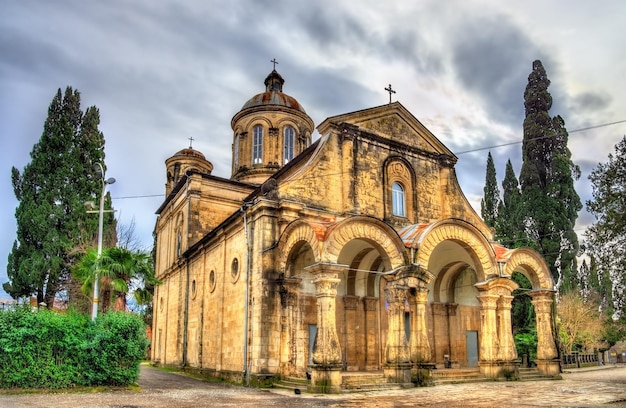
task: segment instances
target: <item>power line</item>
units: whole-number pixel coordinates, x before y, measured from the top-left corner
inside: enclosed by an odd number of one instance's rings
[[[517,141],[496,145],[489,146],[478,148],[468,150],[454,153],[456,155],[486,150],[490,149],[495,148],[503,147],[523,143],[523,140]],[[613,125],[622,123],[626,123],[626,119],[618,121],[596,125],[591,126],[583,128],[575,129],[567,132],[570,134],[577,132],[599,128]],[[550,135],[541,137],[539,137],[532,140],[539,140],[547,138],[554,137],[555,136]]]
[[[453,153],[456,155],[480,151],[523,143],[523,141],[515,141],[506,143],[478,148]],[[626,123],[626,119],[618,121],[595,125],[583,128],[575,129],[567,132],[569,133],[567,134],[589,130],[624,123]],[[138,195],[134,196],[112,197],[113,200],[130,199],[160,197],[164,197],[166,194],[152,194],[150,195]],[[310,176],[308,177],[302,177],[289,181],[302,180],[310,178],[318,179],[318,176]],[[339,175],[344,175],[344,170],[337,173],[329,173],[324,176]],[[545,136],[533,139],[534,140],[538,140],[554,136]],[[368,166],[360,167],[360,170],[368,170]]]
[[[163,194],[154,194],[150,195],[141,195],[131,196],[113,197],[111,198],[112,200],[127,199],[146,198],[155,197],[162,197],[165,195]]]

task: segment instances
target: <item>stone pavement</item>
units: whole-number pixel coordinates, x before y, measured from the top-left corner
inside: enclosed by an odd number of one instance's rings
[[[443,385],[432,387],[341,395],[294,394],[283,390],[262,390],[234,385],[210,383],[177,373],[166,372],[147,366],[142,366],[138,390],[118,389],[94,393],[77,393],[67,392],[51,393],[15,394],[0,392],[0,407],[96,407],[119,408],[152,407],[250,407],[356,407],[360,408],[379,407],[595,407],[607,405],[611,407],[626,407],[626,365],[569,370],[563,374],[563,380],[553,381],[506,382],[490,382],[466,384]]]

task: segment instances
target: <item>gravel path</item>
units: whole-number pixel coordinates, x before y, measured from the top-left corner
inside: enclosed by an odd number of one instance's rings
[[[188,407],[346,407],[364,408],[375,407],[499,407],[504,406],[527,407],[596,407],[610,404],[609,407],[626,407],[626,366],[613,367],[593,370],[579,370],[564,374],[562,381],[510,382],[492,382],[468,384],[444,385],[434,387],[341,395],[319,395],[309,394],[295,395],[287,391],[254,389],[233,385],[211,383],[176,373],[167,372],[142,365],[138,391],[118,390],[90,393],[43,393],[12,395],[4,393],[0,395],[0,407],[95,407],[118,408],[153,407],[183,408]]]

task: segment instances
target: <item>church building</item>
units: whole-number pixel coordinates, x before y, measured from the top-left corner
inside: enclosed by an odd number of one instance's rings
[[[461,368],[474,369],[489,379],[516,373],[519,365],[511,325],[511,306],[517,284],[510,277],[515,271],[524,274],[533,285],[529,293],[536,313],[538,341],[537,368],[543,375],[556,376],[560,372],[552,315],[555,288],[543,258],[530,248],[508,249],[493,241],[493,234],[469,203],[460,188],[455,173],[456,156],[399,102],[330,117],[316,126],[320,136],[313,142],[314,123],[297,100],[283,92],[284,78],[274,69],[265,80],[265,91],[250,98],[232,118],[232,166],[230,179],[212,175],[213,164],[200,152],[189,146],[166,160],[166,198],[157,211],[156,236],[156,275],[163,283],[155,288],[151,360],[155,365],[180,367],[227,380],[261,385],[291,377],[306,379],[311,392],[341,392],[348,373],[371,373],[402,386],[412,386],[417,375]]]

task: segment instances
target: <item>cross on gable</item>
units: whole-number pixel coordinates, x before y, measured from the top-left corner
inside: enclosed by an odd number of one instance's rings
[[[390,83],[388,87],[384,88],[389,94],[389,104],[393,103],[392,102],[391,100],[392,94],[395,94],[396,92],[396,91],[392,89],[392,85]]]

